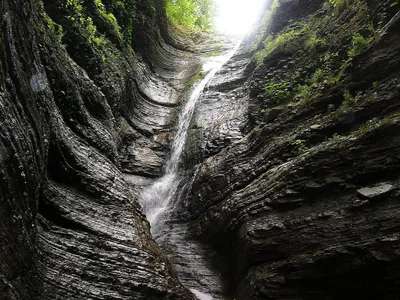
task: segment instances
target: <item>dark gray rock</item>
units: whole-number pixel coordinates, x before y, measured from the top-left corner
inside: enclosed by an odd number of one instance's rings
[[[264,78],[269,74],[274,77],[287,76],[292,70],[282,71],[278,66],[281,61],[297,58],[297,64],[289,67],[309,70],[301,76],[312,76],[315,68],[321,68],[320,64],[314,64],[318,51],[298,51],[306,41],[289,43],[266,58],[261,66],[250,63],[245,69],[244,97],[248,103],[248,124],[252,130],[241,139],[220,149],[197,166],[192,185],[188,191],[187,210],[192,221],[191,230],[192,236],[208,243],[225,254],[226,264],[232,267],[229,277],[236,299],[344,299],[348,297],[372,299],[396,299],[400,293],[399,194],[395,187],[400,177],[400,159],[398,155],[400,148],[399,90],[392,87],[398,84],[399,61],[398,57],[399,37],[397,12],[392,12],[393,19],[385,19],[389,26],[383,29],[384,34],[367,50],[356,58],[344,78],[346,88],[340,85],[326,92],[319,92],[309,102],[284,104],[287,112],[274,116],[268,124],[255,126],[262,118],[263,101],[258,96],[263,94]],[[301,8],[294,9],[296,2],[282,3],[272,20],[280,19],[264,31],[277,33],[285,27],[289,19],[303,18],[307,14],[327,17],[323,10],[316,12],[322,3],[314,0],[310,7],[300,1]],[[334,39],[338,31],[345,32],[353,15],[350,6],[327,28],[322,28]],[[352,104],[342,106],[344,90],[350,87],[353,91],[364,91],[362,98]],[[377,17],[379,1],[368,1],[368,7],[373,19]],[[211,104],[214,109],[213,114],[222,118],[230,113]],[[330,52],[344,47],[332,42]],[[224,99],[237,85],[224,92],[219,98]],[[208,136],[204,135],[203,144],[210,143]],[[371,88],[378,79],[380,88]],[[376,64],[382,64],[385,68],[378,68]]]
[[[158,60],[154,59],[152,67],[160,71],[156,75],[140,56],[107,35],[107,46],[100,51],[79,31],[72,28],[70,12],[60,1],[46,2],[44,8],[39,1],[6,1],[0,3],[1,18],[0,109],[1,130],[0,139],[0,228],[0,299],[194,299],[193,295],[178,282],[169,262],[151,237],[148,224],[123,172],[153,176],[158,174],[167,152],[168,139],[160,139],[160,134],[168,132],[178,103],[179,90],[192,72],[199,64],[193,54],[175,48],[165,42],[157,25],[151,29],[158,42],[149,48],[149,59],[158,54]],[[55,34],[49,28],[46,12],[58,23],[63,25],[65,48],[60,44]],[[83,11],[86,15],[92,13],[94,22],[98,21],[90,3],[85,2]],[[156,15],[151,23],[158,24]]]
[[[266,109],[268,110],[264,113],[263,120],[265,123],[269,123],[275,120],[285,109],[286,108],[275,107],[271,109]]]

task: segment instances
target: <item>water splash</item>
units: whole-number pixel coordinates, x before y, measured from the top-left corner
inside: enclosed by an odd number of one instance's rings
[[[240,42],[230,51],[225,55],[210,59],[203,67],[204,71],[207,72],[206,76],[192,89],[179,117],[176,134],[173,139],[170,158],[166,163],[164,175],[142,191],[140,197],[140,201],[144,211],[151,226],[152,233],[157,240],[160,230],[165,221],[168,220],[168,214],[173,208],[169,206],[173,197],[177,190],[181,179],[178,172],[179,164],[187,137],[188,131],[190,125],[197,101],[204,89],[214,76],[233,55],[240,46]]]
[[[191,292],[200,300],[213,300],[212,296],[211,296],[200,291],[196,289],[190,289]]]

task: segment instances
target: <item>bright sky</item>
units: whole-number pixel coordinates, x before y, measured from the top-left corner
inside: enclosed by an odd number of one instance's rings
[[[267,0],[215,0],[217,4],[216,26],[218,30],[227,34],[238,35],[243,35],[249,31],[261,12],[263,5]]]

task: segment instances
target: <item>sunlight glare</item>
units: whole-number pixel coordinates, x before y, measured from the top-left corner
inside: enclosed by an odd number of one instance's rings
[[[264,3],[269,0],[216,0],[217,10],[215,22],[216,22],[216,29],[221,32],[226,34],[233,35],[244,35],[250,30],[254,23],[258,18],[262,10]]]

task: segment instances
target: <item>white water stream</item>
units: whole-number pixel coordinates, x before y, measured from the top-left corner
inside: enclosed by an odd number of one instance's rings
[[[228,53],[219,57],[210,58],[203,68],[206,76],[194,86],[189,94],[180,114],[175,135],[173,139],[170,158],[165,164],[164,175],[142,190],[139,199],[149,222],[151,226],[151,231],[155,239],[169,256],[177,272],[180,281],[200,300],[209,300],[226,299],[223,295],[221,279],[220,275],[213,272],[208,264],[215,255],[212,249],[206,249],[199,243],[188,238],[186,224],[177,224],[171,223],[171,216],[174,210],[179,194],[177,190],[182,178],[179,173],[179,165],[187,138],[188,131],[197,102],[203,91],[215,75],[234,54],[240,46],[240,42]]]
[[[168,212],[174,208],[170,207],[171,201],[176,192],[180,180],[178,170],[179,164],[186,141],[189,127],[195,108],[197,101],[204,89],[214,76],[233,55],[240,46],[240,41],[228,54],[215,58],[210,58],[210,61],[203,65],[203,69],[206,75],[192,90],[180,114],[176,133],[173,139],[170,158],[166,163],[164,175],[142,191],[140,197],[140,201],[144,211],[151,226],[151,231],[156,240],[160,229],[166,220],[168,220]]]

